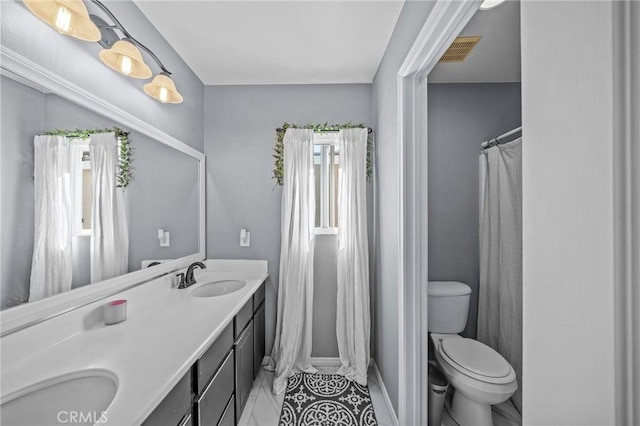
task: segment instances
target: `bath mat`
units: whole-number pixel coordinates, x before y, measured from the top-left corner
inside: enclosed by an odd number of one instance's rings
[[[340,375],[332,374],[317,374],[299,373],[289,377],[283,405],[278,426],[373,426],[378,424],[375,415],[368,387],[350,381]]]

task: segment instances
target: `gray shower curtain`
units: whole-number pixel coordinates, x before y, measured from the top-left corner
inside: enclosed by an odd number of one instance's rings
[[[522,166],[522,137],[512,142],[492,147],[484,151],[480,157],[480,280],[477,338],[500,353],[513,367],[517,375],[518,389],[512,400],[521,413],[522,399]]]

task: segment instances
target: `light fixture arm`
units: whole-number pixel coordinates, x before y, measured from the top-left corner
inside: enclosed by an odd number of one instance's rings
[[[120,31],[128,41],[130,41],[143,50],[154,60],[164,73],[171,75],[171,72],[166,68],[155,54],[151,50],[141,43],[130,34],[106,6],[98,0],[92,0],[90,1],[100,8],[112,21],[113,25],[105,25],[101,22],[95,22],[101,30],[106,29],[113,31],[116,29]]]

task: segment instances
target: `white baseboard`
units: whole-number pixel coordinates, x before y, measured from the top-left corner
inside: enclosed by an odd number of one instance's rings
[[[340,359],[337,357],[311,357],[311,363],[313,366],[328,367],[338,367],[342,364],[341,363]]]
[[[393,425],[395,426],[400,425],[394,408],[392,404],[388,393],[385,386],[379,370],[374,360],[372,358],[371,364],[375,373],[383,395],[389,413],[392,419]]]

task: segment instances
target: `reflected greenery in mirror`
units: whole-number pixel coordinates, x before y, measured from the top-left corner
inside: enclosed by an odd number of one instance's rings
[[[72,129],[74,130],[59,129],[43,132],[44,135],[64,136],[70,139],[88,140],[92,134],[114,132],[118,142],[118,154],[119,158],[118,165],[118,172],[116,176],[116,186],[119,188],[126,188],[132,180],[132,150],[130,146],[129,132],[115,126],[111,129]]]

